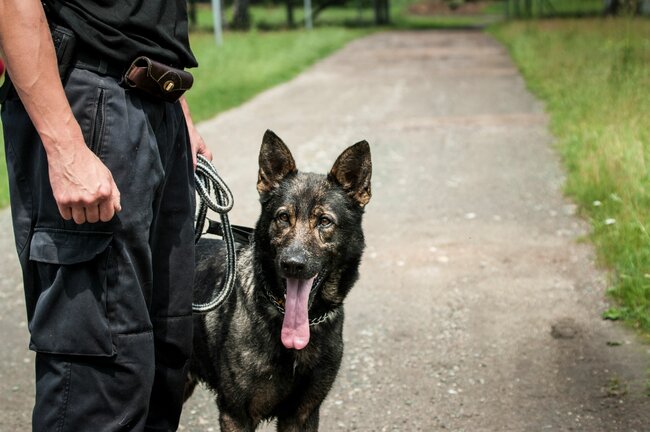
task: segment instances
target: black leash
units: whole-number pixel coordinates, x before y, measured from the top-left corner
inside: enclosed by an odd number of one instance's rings
[[[211,232],[223,237],[226,247],[227,257],[225,279],[222,289],[217,292],[211,300],[205,303],[192,303],[192,310],[196,313],[208,313],[223,303],[232,291],[235,280],[235,270],[236,258],[233,231],[229,221],[227,213],[232,209],[234,203],[231,191],[218,174],[214,166],[203,155],[197,155],[197,167],[195,173],[195,186],[200,198],[199,208],[195,228],[195,244],[199,241],[204,229],[208,208],[220,214],[221,222],[219,232]],[[211,227],[214,221],[209,221]]]

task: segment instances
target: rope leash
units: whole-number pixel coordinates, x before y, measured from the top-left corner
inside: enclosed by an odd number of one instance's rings
[[[195,227],[195,244],[199,241],[204,229],[208,208],[220,214],[222,236],[226,245],[226,268],[225,279],[222,289],[217,292],[211,300],[205,303],[192,303],[192,310],[196,313],[208,313],[223,303],[232,291],[235,280],[235,269],[236,259],[234,239],[227,213],[232,209],[234,202],[231,191],[218,174],[211,162],[201,155],[197,155],[197,167],[195,173],[195,186],[200,199],[199,207]]]

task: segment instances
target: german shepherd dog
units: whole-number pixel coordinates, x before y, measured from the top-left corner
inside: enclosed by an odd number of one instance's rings
[[[318,431],[319,408],[332,386],[340,366],[343,352],[343,301],[358,277],[358,268],[364,247],[364,238],[361,225],[364,208],[371,198],[371,158],[368,142],[361,141],[342,152],[327,175],[299,172],[288,148],[272,131],[266,131],[259,155],[259,172],[257,184],[261,205],[261,213],[249,244],[239,246],[235,287],[229,298],[217,309],[204,315],[196,315],[194,323],[194,350],[185,397],[190,396],[197,382],[203,382],[217,394],[221,431],[254,431],[262,421],[278,418],[277,431]],[[225,245],[217,239],[203,239],[197,245],[197,261],[195,279],[195,298],[208,298],[220,286],[225,270]]]

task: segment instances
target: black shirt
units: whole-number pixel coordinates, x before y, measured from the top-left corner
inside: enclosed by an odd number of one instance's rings
[[[198,65],[189,45],[187,10],[186,0],[44,0],[48,14],[56,23],[69,28],[77,35],[79,49],[92,53],[97,53],[98,57],[106,58],[125,65],[130,64],[136,57],[144,55],[160,62],[178,67],[194,67]]]

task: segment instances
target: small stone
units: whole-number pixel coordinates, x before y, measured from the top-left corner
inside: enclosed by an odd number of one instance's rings
[[[578,334],[578,330],[575,321],[570,318],[564,318],[559,320],[554,324],[551,325],[551,334],[553,338],[558,339],[572,339]]]

